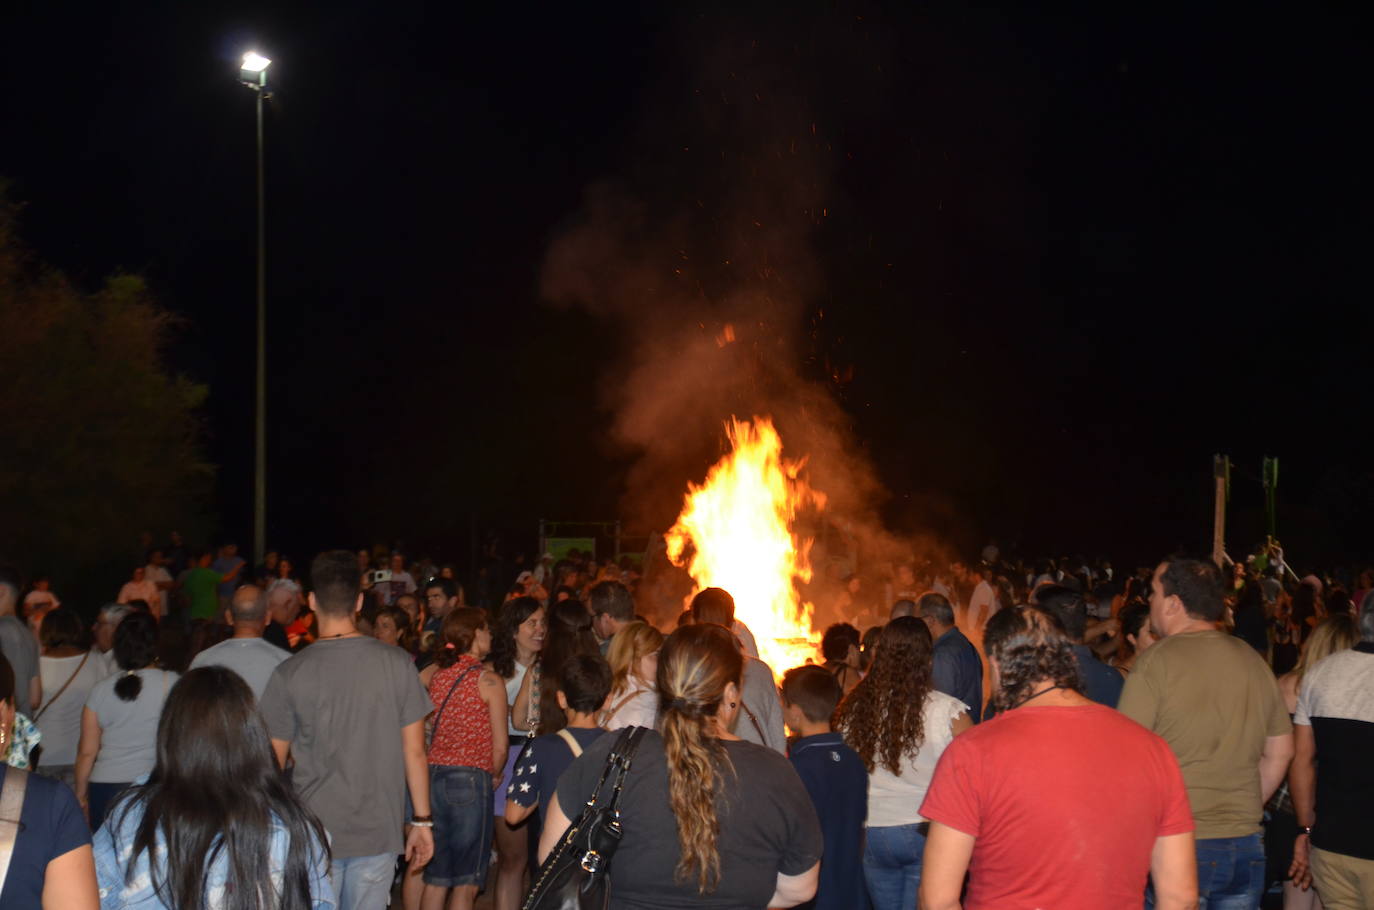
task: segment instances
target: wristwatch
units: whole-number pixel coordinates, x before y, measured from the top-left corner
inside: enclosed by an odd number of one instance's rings
[[[1298,826],[1298,830],[1300,834],[1306,835],[1310,838],[1313,830],[1312,826]]]

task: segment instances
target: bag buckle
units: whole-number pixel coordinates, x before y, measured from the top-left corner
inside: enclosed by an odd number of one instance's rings
[[[580,865],[583,870],[590,874],[594,874],[599,871],[604,860],[597,850],[588,850],[581,858]]]

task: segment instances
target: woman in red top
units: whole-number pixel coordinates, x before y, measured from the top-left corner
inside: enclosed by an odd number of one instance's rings
[[[478,607],[453,608],[443,623],[436,671],[428,684],[435,710],[429,754],[435,853],[423,874],[422,910],[441,910],[446,904],[452,910],[470,909],[486,875],[493,840],[492,790],[507,756],[507,707],[504,680],[481,665],[491,649],[491,636],[485,612]],[[449,889],[453,889],[452,901],[448,901]]]

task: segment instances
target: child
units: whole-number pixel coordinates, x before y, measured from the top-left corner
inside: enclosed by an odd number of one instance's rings
[[[808,665],[786,671],[782,686],[785,724],[799,738],[793,741],[789,757],[813,801],[821,826],[824,842],[818,889],[814,900],[800,906],[817,910],[850,910],[867,905],[862,866],[863,835],[867,812],[868,774],[860,758],[830,726],[830,719],[842,697],[841,686],[832,673],[820,666]]]
[[[568,718],[568,725],[561,730],[532,739],[518,758],[508,790],[504,818],[510,826],[518,825],[537,809],[541,827],[546,813],[547,799],[555,792],[559,777],[582,751],[606,731],[596,725],[596,714],[601,710],[610,690],[611,672],[608,662],[599,656],[577,655],[568,659],[560,669],[557,702]]]

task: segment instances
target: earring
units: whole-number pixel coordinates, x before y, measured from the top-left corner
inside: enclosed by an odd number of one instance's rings
[[[737,703],[733,701],[729,703],[729,707],[733,709],[737,707]]]

